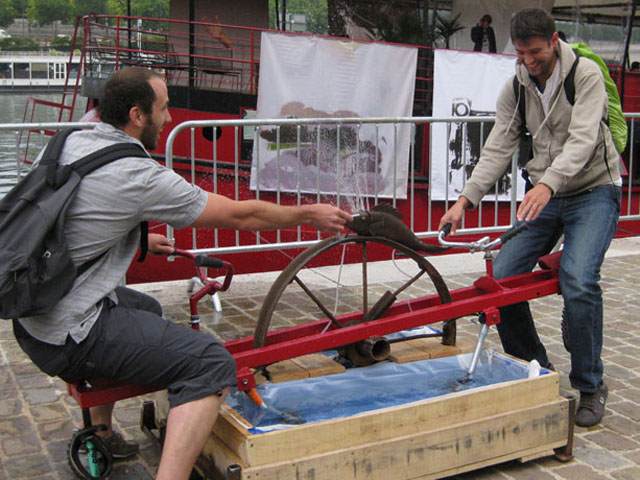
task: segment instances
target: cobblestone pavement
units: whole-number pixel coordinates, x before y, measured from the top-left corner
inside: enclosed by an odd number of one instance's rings
[[[640,334],[635,320],[640,308],[640,297],[636,291],[640,268],[640,243],[615,240],[624,248],[608,258],[603,267],[602,280],[605,302],[605,334],[603,355],[606,381],[610,389],[605,418],[600,425],[588,429],[576,428],[572,461],[567,463],[548,457],[522,464],[514,461],[455,476],[459,480],[508,479],[521,480],[605,480],[640,480]],[[80,421],[79,409],[66,393],[66,385],[39,372],[22,352],[13,338],[10,322],[0,321],[0,480],[64,480],[74,478],[66,459],[66,449],[74,423]],[[270,284],[260,276],[247,276],[234,282],[231,289],[222,296],[223,314],[217,314],[209,307],[200,307],[205,331],[214,332],[224,341],[253,334],[256,317]],[[152,479],[159,460],[159,448],[139,430],[140,407],[143,397],[118,402],[114,415],[117,427],[128,437],[141,443],[141,453],[131,461],[117,462],[110,479]],[[563,347],[559,327],[561,299],[554,295],[531,302],[541,337],[558,372],[563,393],[573,393],[568,384],[569,358]],[[167,318],[183,322],[188,315],[185,281],[160,284],[151,284],[139,287],[161,299]],[[272,324],[277,327],[310,320],[312,316],[298,293],[281,297],[285,308]],[[471,285],[479,272],[462,273],[454,267],[447,273],[437,265],[450,289]],[[362,300],[361,289],[351,286],[340,298],[338,311],[354,311]],[[477,328],[466,318],[458,322],[460,337],[474,336]],[[496,330],[489,333],[487,347],[501,351]],[[333,289],[317,287],[313,290],[333,304]],[[390,286],[390,282],[374,286],[380,293]]]

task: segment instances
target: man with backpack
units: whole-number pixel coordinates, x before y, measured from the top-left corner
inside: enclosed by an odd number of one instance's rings
[[[195,461],[211,431],[219,408],[229,387],[237,383],[235,361],[220,343],[208,335],[164,321],[158,301],[124,286],[125,273],[136,252],[142,220],[172,224],[176,228],[192,227],[264,230],[308,224],[322,231],[338,233],[352,217],[334,206],[323,204],[281,206],[257,200],[235,201],[201,190],[150,157],[122,157],[84,176],[67,212],[64,230],[72,259],[76,265],[91,265],[79,273],[70,291],[45,313],[14,320],[14,332],[19,344],[41,370],[69,382],[99,377],[143,384],[167,385],[170,407],[162,456],[156,478],[167,480],[188,479]],[[67,136],[59,163],[67,165],[108,145],[128,142],[152,150],[156,148],[160,131],[170,121],[168,91],[163,79],[152,71],[139,68],[126,68],[115,73],[106,84],[100,100],[101,123],[92,130],[82,130]],[[137,447],[111,431],[112,404],[91,409],[93,423],[108,425],[105,443],[115,458],[123,458],[137,452]],[[172,245],[164,236],[149,236],[149,252],[171,253]]]
[[[441,219],[440,228],[451,222],[453,231],[459,227],[465,210],[476,207],[484,195],[509,166],[520,139],[520,127],[525,123],[532,135],[532,154],[526,165],[532,187],[526,194],[517,211],[517,221],[528,223],[529,228],[506,244],[499,253],[494,263],[494,277],[503,278],[532,271],[539,257],[549,252],[564,233],[564,244],[559,277],[567,319],[568,334],[571,346],[571,371],[569,376],[572,387],[580,391],[580,399],[575,419],[577,426],[588,427],[599,423],[603,416],[608,390],[602,378],[603,368],[601,357],[603,316],[602,293],[599,283],[601,264],[616,230],[621,198],[621,180],[618,169],[618,153],[606,121],[608,104],[602,73],[597,64],[587,58],[580,58],[574,73],[575,95],[573,104],[566,97],[563,82],[567,78],[576,58],[572,48],[559,40],[552,17],[543,9],[529,8],[516,12],[511,21],[511,37],[517,56],[516,76],[523,89],[516,89],[512,78],[503,86],[497,102],[496,121],[472,175],[458,200]],[[500,308],[501,320],[498,331],[505,352],[529,361],[536,359],[542,367],[553,368],[536,331],[527,302]],[[519,102],[526,104],[526,118],[520,118]]]

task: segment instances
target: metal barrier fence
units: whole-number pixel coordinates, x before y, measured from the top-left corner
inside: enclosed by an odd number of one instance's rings
[[[256,198],[278,203],[299,205],[316,201],[330,202],[353,211],[384,202],[397,206],[404,212],[410,228],[421,238],[435,237],[437,233],[431,226],[436,225],[440,215],[456,200],[457,195],[447,195],[442,199],[433,199],[433,164],[420,164],[423,158],[432,158],[424,146],[425,136],[420,137],[420,131],[426,125],[432,133],[435,124],[447,125],[447,152],[455,127],[464,135],[472,124],[479,124],[476,134],[483,144],[487,127],[494,117],[412,117],[407,118],[339,118],[260,120],[194,121],[179,124],[168,135],[166,146],[166,164],[171,169],[177,162],[189,164],[191,182],[207,179],[205,189],[236,199]],[[267,240],[259,231],[251,242],[236,232],[227,232],[222,242],[221,230],[214,230],[210,244],[204,247],[198,244],[199,235],[193,234],[192,249],[200,253],[222,254],[308,247],[320,239],[320,233],[311,238],[298,227],[295,235],[276,232],[275,238]],[[472,222],[466,221],[459,233],[464,234],[480,234],[503,231],[513,222],[517,206],[516,187],[522,181],[517,173],[517,156],[513,157],[511,168],[511,194],[508,201],[484,200]],[[407,156],[395,149],[390,160],[393,184],[397,183],[400,162],[408,162],[406,199],[401,199],[396,188],[389,197],[382,196],[377,171],[381,143],[390,141],[380,132],[390,133],[396,144],[404,129],[409,128],[410,145]],[[276,177],[275,189],[262,189],[258,174],[253,186],[249,185],[251,161],[241,155],[241,138],[248,139],[251,144],[267,129],[273,142],[270,161],[274,162]],[[321,187],[311,192],[308,186],[302,188],[298,174],[297,186],[284,188],[284,172],[291,170],[293,163],[318,169],[317,164],[332,157],[335,165],[334,177],[336,182],[334,193],[325,193]],[[341,190],[340,176],[346,176],[337,159],[352,158],[357,174],[359,166],[373,159],[376,174],[370,191],[365,195]],[[219,157],[217,143],[212,141],[210,153],[206,158],[196,157],[196,130],[211,127],[215,138],[217,129],[225,127],[233,130],[233,158]],[[94,123],[56,123],[0,124],[0,132],[15,131],[20,139],[22,132],[41,132],[30,152],[39,150],[50,137],[45,133],[68,127],[93,128]],[[623,197],[621,221],[640,220],[640,198],[632,196],[637,166],[626,160],[629,170],[625,175],[627,187]],[[628,146],[624,159],[635,159],[635,150],[640,147],[640,113],[626,114],[631,123]],[[174,153],[175,139],[185,130],[188,134],[189,158],[177,158]],[[468,138],[463,138],[463,157],[455,167],[465,170],[473,166],[469,154]],[[364,149],[360,135],[364,128],[375,134],[372,141]],[[452,175],[452,159],[446,158],[444,176]],[[25,169],[20,161],[16,161],[17,174]],[[16,152],[28,147],[16,141]],[[254,158],[254,165],[260,165],[260,154]],[[167,226],[167,236],[173,237],[173,229]],[[362,158],[366,149],[368,158]]]
[[[421,238],[436,237],[437,223],[441,215],[457,199],[457,195],[451,195],[447,187],[444,199],[433,199],[433,159],[427,150],[417,151],[417,133],[423,125],[427,125],[432,133],[435,125],[446,125],[447,137],[447,156],[444,168],[445,178],[450,177],[454,167],[449,155],[454,127],[460,130],[463,144],[471,140],[466,136],[472,124],[480,124],[475,129],[475,140],[484,143],[485,134],[495,117],[477,117],[344,118],[289,119],[206,121],[189,121],[176,126],[169,134],[166,146],[167,166],[171,168],[177,160],[173,154],[176,137],[186,130],[189,134],[191,157],[185,160],[190,164],[192,182],[199,175],[210,175],[214,193],[218,193],[223,183],[233,180],[232,199],[258,198],[283,203],[283,197],[287,197],[287,203],[296,205],[323,200],[354,210],[373,206],[381,201],[400,206],[411,229]],[[355,166],[365,164],[370,158],[364,158],[360,132],[365,128],[375,132],[374,141],[374,165],[378,160],[378,147],[382,141],[388,141],[379,133],[385,128],[397,140],[403,127],[410,128],[410,145],[408,156],[407,199],[400,199],[396,192],[388,198],[382,198],[378,189],[380,182],[374,182],[374,190],[366,195],[346,192],[341,188],[340,178],[345,172],[339,164],[352,154]],[[481,234],[504,231],[514,221],[517,205],[517,184],[524,184],[518,173],[517,154],[513,157],[508,178],[511,183],[509,201],[483,200],[472,221],[465,220],[459,234]],[[213,246],[202,247],[197,244],[197,234],[193,235],[193,249],[200,253],[221,255],[231,253],[308,247],[320,239],[304,240],[299,227],[294,239],[283,241],[279,231],[273,241],[266,241],[259,231],[254,242],[241,242],[237,231],[232,244],[221,242],[219,230],[214,232]],[[220,161],[230,161],[219,157],[217,145],[214,141],[206,163],[211,166],[205,174],[195,155],[194,140],[199,129],[213,128],[212,138],[216,138],[216,130],[231,126],[233,133],[234,150],[232,162],[224,172],[220,171]],[[335,183],[332,195],[326,195],[321,188],[311,192],[301,178],[300,170],[305,163],[315,159],[316,175],[320,176],[319,165],[325,158],[322,152],[329,136],[326,131],[336,132],[331,138]],[[247,130],[251,131],[250,138],[255,142],[261,136],[271,139],[272,154],[268,160],[260,157],[260,152],[253,157],[252,185],[248,189],[246,169],[250,168],[250,160],[242,158],[240,145],[242,137],[247,138]],[[621,221],[640,219],[640,205],[631,203],[634,175],[632,161],[627,177],[628,188],[623,199]],[[276,175],[274,188],[267,190],[261,187],[260,172],[268,161],[274,163]],[[634,158],[638,114],[628,114],[631,124],[627,158]],[[463,175],[469,175],[476,157],[469,153],[472,147],[462,145],[463,157],[456,167],[466,170]],[[399,154],[396,147],[392,160],[392,183],[396,183],[399,162],[407,162],[407,157]],[[292,168],[296,168],[294,185],[284,179],[284,173]],[[418,171],[423,154],[430,159],[426,172]],[[348,136],[355,138],[356,148],[350,152],[345,146]],[[169,227],[167,234],[171,239],[174,231]],[[505,189],[496,183],[496,192]],[[307,168],[306,173],[315,171]]]

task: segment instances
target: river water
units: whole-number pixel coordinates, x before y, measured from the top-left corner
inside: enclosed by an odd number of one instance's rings
[[[17,172],[18,146],[19,132],[0,130],[0,198],[17,182]],[[52,102],[60,102],[62,94],[58,93],[0,93],[0,123],[22,123],[25,109],[30,97]],[[58,110],[53,108],[40,105],[35,110],[34,118],[29,122],[58,122]],[[31,146],[29,158],[40,150],[49,137],[38,134],[31,134],[29,140]],[[84,105],[80,105],[78,116],[81,116]],[[23,134],[22,144],[26,143],[26,138]]]

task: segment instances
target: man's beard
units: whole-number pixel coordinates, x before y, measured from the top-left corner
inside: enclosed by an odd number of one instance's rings
[[[158,128],[155,126],[150,118],[148,118],[145,123],[141,135],[140,140],[143,145],[148,151],[152,151],[156,149],[157,145],[158,133]]]

